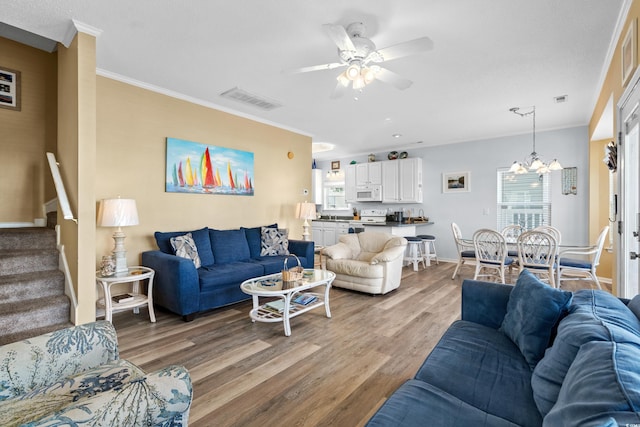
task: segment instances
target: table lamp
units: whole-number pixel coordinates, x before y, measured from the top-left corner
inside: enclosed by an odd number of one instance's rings
[[[300,219],[304,219],[303,228],[303,232],[302,236],[304,241],[308,241],[311,240],[309,230],[310,225],[308,222],[309,219],[316,219],[316,207],[314,203],[306,202],[301,203],[297,203],[296,210],[296,217]]]
[[[100,201],[98,213],[97,224],[103,227],[119,227],[113,234],[115,245],[112,252],[115,260],[116,268],[116,273],[127,272],[126,251],[124,245],[125,235],[121,227],[135,225],[139,224],[138,214],[135,199],[126,199],[116,198],[114,199],[104,199]]]

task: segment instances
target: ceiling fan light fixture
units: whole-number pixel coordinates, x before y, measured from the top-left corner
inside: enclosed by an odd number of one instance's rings
[[[336,79],[342,86],[347,87],[348,87],[351,82],[351,80],[347,77],[346,72],[346,70],[338,75]]]
[[[361,73],[361,75],[363,79],[365,84],[369,84],[375,80],[375,72],[372,68],[364,67]]]
[[[353,89],[358,90],[364,88],[366,85],[365,79],[360,75],[359,74],[353,82]]]
[[[346,76],[349,80],[354,81],[360,76],[361,68],[359,61],[353,61],[346,70],[345,72]]]

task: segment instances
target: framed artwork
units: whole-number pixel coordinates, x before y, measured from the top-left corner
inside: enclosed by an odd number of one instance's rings
[[[621,51],[622,82],[623,86],[627,84],[637,65],[637,50],[636,46],[637,34],[637,19],[634,19],[631,23],[623,40]]]
[[[470,172],[466,172],[455,172],[443,173],[442,176],[443,193],[449,193],[470,192]]]
[[[250,196],[254,196],[254,154],[250,152],[198,143],[174,138],[166,138],[166,163],[165,192],[208,194],[218,194]]]
[[[21,91],[20,86],[21,82],[19,71],[13,70],[0,66],[0,108],[9,109],[19,111],[21,110]]]
[[[340,168],[340,161],[332,161],[331,164],[331,170],[339,170]]]

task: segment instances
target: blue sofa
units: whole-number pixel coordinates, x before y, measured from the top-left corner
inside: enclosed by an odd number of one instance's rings
[[[462,319],[453,323],[427,358],[413,379],[408,380],[395,391],[369,420],[368,426],[585,426],[640,425],[640,295],[630,301],[623,301],[604,291],[584,289],[573,293],[552,288],[541,283],[525,269],[514,286],[465,280],[462,287]]]
[[[240,284],[249,278],[280,272],[283,268],[286,255],[261,256],[261,227],[221,230],[205,228],[182,232],[156,232],[155,237],[159,250],[142,252],[142,264],[155,270],[153,297],[154,303],[182,316],[185,321],[193,320],[198,312],[220,307],[251,298],[240,290]],[[197,269],[191,259],[176,256],[169,240],[173,237],[184,235],[191,232],[202,265]],[[314,241],[288,240],[288,249],[291,254],[295,254],[304,268],[314,268]],[[291,267],[298,265],[294,257],[288,257],[286,266]],[[278,228],[274,223],[270,228]]]

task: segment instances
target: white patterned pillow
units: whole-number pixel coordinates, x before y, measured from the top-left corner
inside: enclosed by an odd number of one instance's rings
[[[184,258],[191,259],[193,262],[196,268],[200,268],[201,262],[197,249],[196,245],[191,233],[187,233],[187,234],[170,238],[170,242],[175,252],[175,255]]]
[[[279,229],[267,227],[261,227],[261,256],[289,255],[288,244],[288,229]]]

